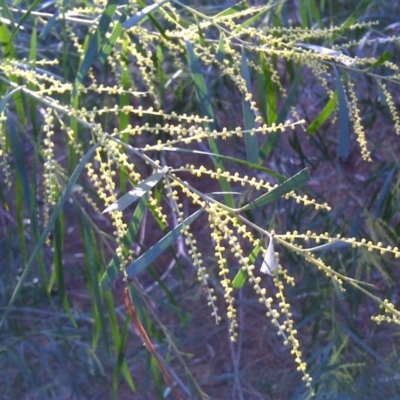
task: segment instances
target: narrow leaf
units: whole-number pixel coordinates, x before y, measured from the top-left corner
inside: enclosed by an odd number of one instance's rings
[[[122,332],[122,336],[119,341],[119,345],[117,348],[117,359],[115,365],[115,369],[113,374],[112,387],[111,399],[116,399],[117,392],[120,379],[120,372],[122,372],[131,390],[135,393],[136,389],[129,370],[126,360],[126,344],[128,336],[129,331],[130,321],[128,317],[127,317],[124,323]]]
[[[272,170],[261,165],[255,164],[248,161],[233,157],[227,156],[221,154],[217,154],[210,152],[181,148],[167,147],[169,148],[163,148],[163,150],[161,151],[184,152],[195,154],[211,156],[213,158],[220,158],[239,164],[244,165],[247,167],[261,171],[262,171],[280,180],[285,181],[287,178]]]
[[[243,29],[249,26],[254,23],[261,18],[269,11],[270,11],[273,6],[263,6],[265,7],[260,7],[260,11],[256,14],[253,16],[249,18],[236,28],[232,31],[232,34],[236,34],[240,32]]]
[[[154,3],[144,8],[126,21],[122,24],[124,28],[128,29],[138,24],[142,19],[146,17],[147,19],[148,14],[149,14],[170,0],[164,0],[158,3]]]
[[[199,103],[202,115],[214,119],[214,114],[204,77],[201,71],[201,67],[195,54],[193,46],[189,39],[185,39],[187,54],[188,61],[190,68],[191,76],[195,86],[196,95]],[[215,129],[215,125],[216,124],[212,123],[210,128]]]
[[[288,115],[291,108],[295,102],[298,88],[302,75],[300,69],[297,69],[296,74],[294,78],[290,89],[284,104],[283,105],[276,120],[276,123],[282,123],[286,120]],[[262,145],[259,152],[259,156],[261,160],[265,160],[267,156],[274,148],[279,137],[279,132],[267,135],[266,139]]]
[[[382,365],[386,365],[386,362],[373,348],[368,345],[366,340],[364,339],[366,338],[360,338],[357,334],[357,333],[350,329],[348,327],[341,323],[340,326],[344,333],[349,337],[374,358]]]
[[[341,290],[340,286],[337,281],[334,277],[331,277],[332,282],[337,296],[339,300],[344,300],[345,298],[345,297],[342,290]]]
[[[75,97],[79,88],[93,64],[97,56],[102,45],[105,41],[107,32],[113,18],[114,14],[120,0],[109,0],[103,13],[100,19],[99,23],[95,32],[91,38],[87,47],[85,55],[81,64],[80,65],[74,84],[74,88],[73,90],[72,97]]]
[[[381,65],[385,62],[391,59],[393,55],[392,54],[391,52],[385,51],[375,62],[368,67],[368,70],[375,68]]]
[[[22,256],[23,262],[26,263],[28,258],[27,253],[26,240],[25,235],[24,212],[24,196],[22,188],[22,180],[20,174],[15,174],[15,197],[16,215],[18,231],[18,236],[20,247],[20,252]]]
[[[375,219],[378,220],[380,216],[385,201],[393,195],[392,188],[394,185],[392,187],[392,181],[394,174],[396,171],[395,167],[391,170],[390,170],[384,182],[381,186],[379,191],[380,193],[378,198],[377,201],[375,213]]]
[[[30,192],[28,176],[25,166],[22,147],[21,143],[21,139],[18,134],[16,127],[16,122],[14,117],[12,113],[7,112],[8,134],[11,146],[12,151],[15,161],[17,171],[20,176],[24,197],[24,201],[29,207],[30,197]]]
[[[266,103],[267,123],[270,125],[277,121],[277,107],[274,90],[274,83],[272,82],[270,68],[266,60],[266,56],[264,54],[260,54],[260,58],[263,74],[265,81],[265,88],[261,88],[266,91]]]
[[[40,252],[49,234],[53,228],[54,224],[71,192],[76,182],[88,161],[92,156],[99,144],[97,142],[86,154],[82,159],[72,174],[58,201],[50,218],[45,228],[37,242],[30,259],[21,275],[7,306],[0,321],[0,328],[1,328],[8,315],[8,314],[25,282],[34,264],[36,258]]]
[[[109,38],[106,38],[105,42],[102,46],[101,50],[99,54],[99,61],[101,65],[104,65],[114,46],[116,41],[121,34],[123,25],[127,17],[127,8],[125,8],[119,20],[115,25],[113,29]]]
[[[208,128],[212,131],[216,129],[215,118],[213,108],[207,88],[206,83],[192,45],[189,39],[185,39],[188,63],[190,68],[191,76],[195,86],[196,96],[197,97],[202,115],[214,120],[208,124]],[[217,154],[221,153],[217,142],[215,138],[209,135],[208,142],[213,153]],[[225,177],[221,177],[219,181],[222,191],[229,193],[231,190],[230,186]],[[226,171],[222,160],[218,159],[213,159],[215,169],[219,168],[223,171]],[[231,195],[225,195],[225,204],[234,208],[234,201]]]
[[[5,58],[14,58],[16,54],[16,52],[15,48],[11,39],[11,35],[6,24],[4,23],[0,23],[0,43],[2,50],[2,56]]]
[[[22,89],[22,87],[21,86],[16,88],[10,92],[9,92],[4,96],[0,102],[0,114],[3,112],[7,104],[7,103],[13,96],[16,92]]]
[[[318,25],[318,26],[321,30],[323,28],[319,12],[316,4],[314,0],[310,0],[308,3],[309,7],[310,20],[311,22],[311,16],[313,16]],[[322,5],[321,7],[323,8]]]
[[[242,269],[240,269],[234,278],[232,282],[232,287],[235,289],[241,289],[246,281],[248,277],[248,275],[246,271]],[[261,248],[261,244],[258,244],[253,250],[249,256],[249,263],[250,265],[255,263],[256,258]]]
[[[386,96],[383,90],[381,85],[381,81],[379,80],[377,80],[377,85],[379,101],[383,106],[388,107],[389,107],[386,97]]]
[[[203,208],[201,208],[183,221],[183,222],[178,225],[158,242],[126,268],[126,271],[129,277],[129,278],[133,279],[136,275],[146,268],[164,251],[175,242],[175,241],[181,234],[183,230],[187,227],[203,212]]]
[[[148,13],[147,15],[150,20],[155,28],[160,34],[162,38],[167,40],[169,39],[166,35],[164,30],[161,25],[157,22],[157,19],[153,17],[151,13]],[[147,6],[146,5],[143,0],[137,0],[137,2],[143,9]]]
[[[322,125],[329,117],[336,108],[336,107],[338,100],[338,93],[339,92],[335,91],[333,96],[328,102],[317,118],[308,126],[307,131],[310,135],[314,134]]]
[[[36,6],[41,3],[41,0],[35,0],[29,7],[19,20],[17,25],[18,26],[14,27],[10,40],[11,41],[12,41],[22,25],[23,27],[25,21],[30,15]]]
[[[32,27],[32,31],[30,43],[29,56],[30,64],[31,66],[35,66],[35,62],[37,57],[37,29],[36,24]]]
[[[218,46],[218,50],[216,56],[216,60],[220,63],[222,63],[225,57],[224,42],[224,36],[222,32],[221,32]]]
[[[245,134],[246,152],[247,160],[253,163],[258,164],[258,149],[257,136],[251,132],[255,127],[255,116],[254,112],[251,108],[250,101],[246,100],[242,92],[242,106],[243,112],[244,126],[247,131]],[[247,63],[247,59],[244,47],[242,47],[242,51],[241,74],[246,83],[246,89],[249,94],[252,92],[252,88],[249,68]]]
[[[342,52],[331,49],[330,48],[317,45],[302,43],[297,43],[298,46],[312,50],[323,55],[335,57],[338,57],[342,55]]]
[[[122,339],[119,332],[119,324],[116,313],[116,308],[112,292],[108,291],[104,295],[107,307],[109,324],[115,350],[118,349],[118,354],[114,372],[115,382],[113,381],[113,389],[112,393],[118,389],[119,375],[120,371],[122,372],[128,384],[132,391],[135,391],[135,386],[133,381],[126,361],[124,349],[125,349],[126,336],[128,332],[129,325],[129,317],[126,317],[122,331]],[[110,397],[115,399],[115,395]]]
[[[357,20],[364,12],[367,7],[368,7],[372,0],[362,0],[358,5],[353,12],[342,25],[340,29],[336,32],[328,42],[328,44],[334,43],[350,26],[354,24]]]
[[[105,213],[117,210],[121,211],[125,209],[137,200],[147,193],[167,174],[168,168],[164,167],[162,170],[155,173],[141,183],[139,184],[118,200],[106,208],[102,213]]]
[[[299,250],[302,252],[315,252],[331,250],[335,250],[340,248],[347,247],[351,244],[340,240],[334,240],[334,241],[320,245],[310,248],[306,248]]]
[[[14,16],[13,14],[8,7],[7,2],[4,0],[0,0],[0,5],[2,13],[10,22],[10,25],[12,29],[15,29],[15,25]]]
[[[341,78],[336,68],[335,69],[336,82],[336,86],[338,95],[339,109],[339,122],[338,155],[340,158],[347,159],[349,152],[349,141],[350,143],[349,135],[350,137],[349,128],[349,112],[343,86],[342,83]]]
[[[124,252],[125,252],[129,249],[133,242],[136,236],[143,218],[147,200],[144,198],[142,198],[137,207],[133,215],[132,220],[129,225],[128,230],[123,240]],[[103,290],[108,290],[111,286],[120,271],[120,261],[119,256],[115,254],[107,269],[100,280],[100,284]]]
[[[89,281],[89,287],[92,295],[93,313],[95,322],[102,334],[104,339],[104,343],[108,353],[110,348],[106,321],[105,315],[106,315],[99,286],[98,272],[99,258],[99,251],[92,231],[86,219],[81,218],[81,226],[85,255],[86,267],[88,271]],[[98,339],[98,333],[93,338],[93,350],[95,351]]]
[[[259,197],[255,200],[237,210],[242,211],[252,209],[266,204],[273,201],[290,192],[300,187],[310,180],[308,168],[306,168],[301,171],[286,181],[282,184],[276,187],[269,192]]]
[[[280,111],[278,116],[277,123],[282,123],[286,120],[289,113],[290,109],[295,102],[297,93],[298,93],[298,87],[301,80],[302,74],[302,73],[299,67],[296,71],[296,73],[291,85],[290,89],[284,104]]]
[[[61,7],[64,11],[69,2],[69,0],[63,0],[62,5],[62,6],[58,3],[54,3],[53,7],[58,6],[58,8],[53,12],[51,17],[47,23],[41,30],[39,37],[43,39],[49,34],[52,28],[56,25],[57,21],[59,21],[59,17],[61,13]]]
[[[67,294],[65,286],[64,273],[63,253],[64,239],[64,214],[61,210],[55,222],[54,231],[54,269],[55,277],[57,280],[57,290],[64,308],[72,323],[76,328],[77,326],[76,322],[73,316],[71,307],[69,303]]]
[[[41,39],[45,39],[48,34],[49,34],[51,30],[55,25],[58,20],[60,13],[60,9],[58,8],[52,15],[52,16],[47,23],[43,28],[40,33],[39,36]]]
[[[228,16],[232,16],[232,15],[237,13],[248,9],[249,7],[246,0],[241,2],[240,2],[231,7],[228,8],[218,14],[216,14],[213,18],[217,20],[222,17]]]

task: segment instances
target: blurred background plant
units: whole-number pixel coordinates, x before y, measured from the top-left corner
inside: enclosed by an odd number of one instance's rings
[[[347,2],[317,1],[226,2],[121,2],[111,1],[86,2],[1,2],[0,121],[1,202],[0,337],[0,381],[4,398],[72,399],[135,398],[303,399],[315,393],[317,398],[341,399],[396,398],[400,395],[397,352],[399,295],[397,266],[399,229],[399,119],[396,92],[399,79],[397,3],[371,0]],[[270,276],[257,273],[259,267],[278,270]],[[315,246],[321,252],[304,251]]]

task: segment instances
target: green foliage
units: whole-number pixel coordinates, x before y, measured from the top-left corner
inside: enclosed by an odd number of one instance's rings
[[[399,164],[396,154],[400,124],[395,94],[400,76],[396,52],[399,38],[385,2],[362,1],[345,14],[336,14],[334,1],[265,2],[263,6],[251,6],[246,0],[230,7],[217,4],[190,6],[176,0],[153,3],[98,1],[0,4],[0,94],[1,235],[0,306],[0,357],[2,365],[0,383],[9,398],[32,396],[43,398],[126,396],[192,398],[311,398],[388,398],[400,395],[397,375],[398,361],[394,336],[400,320],[399,301],[396,294],[400,195]],[[371,17],[377,8],[388,17],[377,22]],[[220,337],[223,329],[228,338],[214,344],[212,335]],[[214,370],[218,356],[227,370]],[[201,313],[210,306],[212,320]],[[386,129],[376,129],[375,120]],[[199,371],[199,363],[209,372]]]

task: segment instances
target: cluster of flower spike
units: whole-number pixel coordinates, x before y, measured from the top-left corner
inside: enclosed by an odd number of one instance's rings
[[[305,233],[299,233],[297,230],[283,234],[276,234],[275,238],[279,240],[281,239],[293,244],[297,240],[301,240],[307,244],[311,239],[318,245],[307,248],[307,247],[304,248],[302,244],[296,243],[296,250],[303,253],[311,253],[317,250],[322,250],[322,245],[327,245],[331,245],[332,249],[334,244],[342,243],[350,245],[353,248],[365,248],[370,252],[375,251],[379,252],[380,255],[391,254],[396,258],[400,258],[400,251],[398,247],[384,246],[381,242],[373,243],[372,241],[368,241],[364,238],[358,240],[354,237],[349,238],[339,235],[333,236],[327,232],[320,234],[313,232],[309,230]],[[329,250],[328,246],[325,248]]]
[[[205,175],[209,176],[214,179],[219,180],[221,177],[226,179],[227,183],[238,183],[241,187],[248,186],[254,187],[257,190],[265,190],[270,192],[279,185],[273,185],[266,181],[255,177],[250,177],[246,175],[242,176],[237,172],[223,171],[218,168],[216,170],[208,169],[202,165],[198,167],[191,164],[180,167],[180,171],[187,171],[198,177]],[[298,204],[302,204],[306,206],[313,206],[316,210],[322,209],[331,210],[330,206],[326,203],[322,204],[317,203],[314,199],[309,199],[307,195],[302,196],[296,195],[295,191],[292,191],[284,195],[285,199],[293,198]]]
[[[275,296],[276,301],[271,295],[267,296],[267,289],[262,286],[262,278],[254,274],[255,267],[254,263],[251,263],[249,257],[245,256],[242,247],[240,243],[239,238],[250,243],[251,247],[257,247],[260,243],[260,239],[256,238],[247,228],[245,223],[240,223],[234,215],[230,214],[225,211],[221,210],[220,213],[225,216],[224,223],[227,227],[229,225],[233,227],[228,230],[229,245],[242,270],[246,272],[249,281],[257,295],[261,304],[264,304],[267,310],[266,315],[277,329],[277,333],[284,338],[284,344],[291,347],[291,351],[298,365],[298,369],[303,375],[303,379],[306,383],[307,387],[311,387],[312,378],[306,371],[306,364],[303,360],[300,348],[300,343],[297,337],[297,331],[294,327],[294,323],[290,309],[290,304],[285,300],[284,291],[285,284],[295,286],[294,278],[289,276],[287,270],[280,268],[280,271],[273,277],[273,281],[278,291]],[[274,307],[275,302],[278,305],[279,311]],[[280,321],[283,316],[284,320],[282,324]],[[231,340],[237,339],[235,335]]]
[[[20,90],[44,105],[43,142],[45,201],[45,222],[60,191],[60,178],[67,175],[56,160],[55,141],[58,125],[67,137],[67,143],[79,157],[83,157],[83,139],[76,134],[78,125],[88,131],[93,144],[98,143],[93,162],[86,163],[87,176],[101,201],[107,206],[117,201],[117,172],[122,171],[132,184],[142,182],[142,174],[120,143],[113,139],[136,141],[140,135],[146,134],[146,142],[140,150],[141,162],[148,163],[148,157],[172,148],[183,148],[212,139],[227,140],[246,136],[265,135],[294,128],[305,121],[266,124],[251,89],[242,72],[244,63],[256,73],[264,74],[266,68],[275,88],[285,95],[276,62],[277,57],[307,66],[331,99],[334,94],[335,64],[348,76],[343,84],[351,120],[364,160],[371,160],[351,71],[357,66],[365,66],[366,74],[377,80],[394,121],[396,131],[400,134],[400,118],[386,80],[399,81],[399,67],[387,61],[383,64],[393,75],[381,76],[373,75],[368,71],[378,60],[372,58],[362,60],[345,55],[338,46],[331,49],[306,44],[335,37],[343,28],[314,29],[265,27],[260,29],[242,23],[243,19],[267,9],[266,7],[245,9],[203,18],[196,14],[196,24],[180,23],[180,12],[171,4],[167,2],[158,7],[157,12],[173,27],[163,35],[148,30],[146,24],[139,24],[121,32],[105,64],[111,67],[107,82],[101,83],[94,69],[90,69],[78,92],[80,106],[75,108],[60,103],[74,91],[72,83],[59,79],[56,74],[44,72],[44,68],[54,66],[58,61],[36,61],[0,59],[0,80],[12,88]],[[294,285],[294,280],[282,266],[273,277],[276,294],[268,293],[260,277],[255,274],[255,264],[244,253],[244,243],[254,248],[260,245],[260,239],[252,232],[258,228],[246,222],[234,211],[215,202],[208,202],[204,196],[178,177],[179,172],[188,172],[195,177],[225,178],[225,182],[268,192],[276,187],[262,179],[220,169],[191,165],[177,165],[164,181],[167,201],[179,224],[184,218],[181,197],[189,198],[194,205],[204,208],[208,216],[220,284],[223,289],[232,342],[236,340],[238,324],[229,266],[232,257],[246,274],[268,317],[291,351],[307,385],[312,385],[302,356],[290,306],[285,297],[285,285]],[[246,130],[241,127],[224,128],[219,131],[210,129],[211,117],[182,114],[161,109],[162,97],[158,89],[160,75],[174,83],[175,76],[164,71],[164,65],[171,64],[184,75],[188,70],[185,60],[186,40],[193,42],[194,54],[200,66],[216,68],[231,81],[254,116],[254,127]],[[277,243],[300,255],[337,283],[342,291],[345,283],[355,284],[314,255],[316,248],[342,243],[400,258],[400,249],[369,241],[309,232],[301,234],[295,231],[273,236]],[[90,25],[89,32],[93,33],[98,25],[98,14],[103,12],[104,1],[95,1],[93,8],[80,8],[64,15],[67,21],[66,31],[78,55],[84,57],[85,49],[76,15]],[[211,273],[204,265],[197,240],[188,226],[182,232],[200,283],[207,288]],[[128,228],[122,211],[114,210],[111,216],[117,246],[116,251],[123,269],[133,252],[124,250],[123,240]],[[5,116],[3,110],[0,117],[0,162],[9,183],[10,173],[5,160],[9,146],[4,126]],[[383,314],[372,318],[378,323],[385,321],[400,324],[400,314],[389,300],[380,303]],[[289,191],[284,197],[317,209],[331,210],[327,204],[318,204],[315,200]],[[168,220],[164,206],[149,193],[149,202],[161,222],[166,225]],[[221,320],[216,304],[215,288],[208,288],[207,299],[217,323]],[[250,57],[246,61],[244,56],[251,52],[265,61],[262,67]],[[88,106],[96,96],[105,100],[101,106]],[[110,29],[117,28],[118,18],[110,22]],[[370,23],[360,23],[352,27],[370,27]],[[220,33],[220,41],[212,39],[216,30]],[[144,97],[148,106],[137,105]],[[112,121],[108,134],[105,121]],[[205,40],[199,40],[199,31],[204,33]],[[135,79],[127,78],[133,70]],[[165,82],[161,85],[165,90],[169,83]],[[151,163],[156,168],[158,159]],[[158,49],[156,57],[152,49]]]
[[[219,269],[219,273],[220,283],[224,291],[224,297],[227,304],[227,316],[230,321],[230,328],[229,328],[231,340],[235,342],[237,335],[237,329],[238,325],[237,318],[237,312],[234,305],[235,301],[233,294],[233,288],[229,277],[230,270],[228,267],[228,261],[225,255],[226,251],[223,241],[228,239],[231,234],[231,231],[228,225],[226,217],[226,211],[221,209],[216,204],[209,204],[206,209],[208,215],[209,223],[211,230],[211,237],[214,243],[215,255]],[[231,238],[229,243],[231,246],[235,246]]]
[[[381,324],[382,322],[393,323],[400,325],[400,313],[396,308],[389,300],[385,299],[380,305],[381,310],[385,313],[377,316],[373,316],[370,318],[378,324]]]

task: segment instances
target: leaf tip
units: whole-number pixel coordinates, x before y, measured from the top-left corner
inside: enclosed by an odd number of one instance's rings
[[[114,203],[104,209],[102,212],[102,214],[109,213],[109,212],[118,210],[118,204],[116,203]]]

